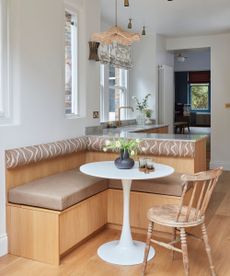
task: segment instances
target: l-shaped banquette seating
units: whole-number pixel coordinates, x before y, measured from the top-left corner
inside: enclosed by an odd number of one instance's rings
[[[62,141],[7,150],[5,154],[6,160],[7,220],[7,229],[9,241],[9,253],[16,255],[56,265],[60,264],[61,257],[95,233],[107,226],[119,228],[122,223],[122,189],[119,181],[96,178],[82,174],[79,170],[79,166],[87,162],[107,160],[114,160],[118,153],[103,153],[103,147],[107,138],[96,136],[84,136]],[[177,172],[171,176],[160,179],[133,182],[131,194],[131,225],[134,231],[144,231],[147,227],[146,211],[154,204],[161,203],[178,203],[182,192],[182,184],[180,176],[182,172],[195,172],[187,170],[189,162],[195,158],[195,144],[188,141],[144,140],[140,143],[140,155],[152,156],[157,161],[171,165],[173,161]],[[159,231],[171,231],[167,229],[158,227]],[[184,171],[180,171],[183,166],[180,162],[184,163]],[[141,152],[144,145],[146,152]]]

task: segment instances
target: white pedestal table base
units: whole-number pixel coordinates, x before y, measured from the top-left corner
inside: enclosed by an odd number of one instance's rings
[[[129,218],[130,216],[129,210],[130,206],[130,192],[132,180],[122,179],[123,195],[123,224],[122,229],[121,236],[119,241],[113,241],[102,245],[98,250],[98,255],[104,260],[110,263],[121,265],[134,265],[142,263],[144,259],[145,243],[138,241],[133,241],[131,231]],[[149,259],[153,258],[155,254],[155,250],[151,247],[149,255]]]
[[[146,244],[143,242],[137,241],[133,241],[133,245],[128,247],[123,247],[119,245],[119,241],[111,241],[100,246],[98,249],[97,253],[101,259],[109,263],[120,265],[135,265],[143,263],[144,257],[144,253]],[[148,260],[152,259],[155,255],[155,251],[151,246],[148,257]]]

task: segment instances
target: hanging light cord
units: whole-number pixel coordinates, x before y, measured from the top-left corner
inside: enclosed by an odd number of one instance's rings
[[[117,28],[117,12],[118,14],[117,9],[117,0],[115,0],[115,25]]]

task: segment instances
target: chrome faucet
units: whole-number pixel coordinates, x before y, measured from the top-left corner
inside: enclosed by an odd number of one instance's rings
[[[118,108],[118,119],[117,126],[121,126],[121,117],[120,119],[121,115],[121,109],[131,109],[133,113],[134,111],[133,107],[129,106],[122,106]]]

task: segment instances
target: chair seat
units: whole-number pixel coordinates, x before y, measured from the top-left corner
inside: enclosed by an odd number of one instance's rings
[[[204,222],[204,215],[203,217],[198,219],[194,219],[195,215],[196,209],[192,208],[190,214],[189,218],[190,219],[186,220],[186,215],[188,207],[186,206],[183,207],[179,218],[177,222],[176,220],[177,216],[179,207],[178,205],[172,205],[166,204],[168,205],[157,205],[148,210],[147,217],[149,220],[162,225],[172,227],[186,227],[195,226],[200,224]]]

